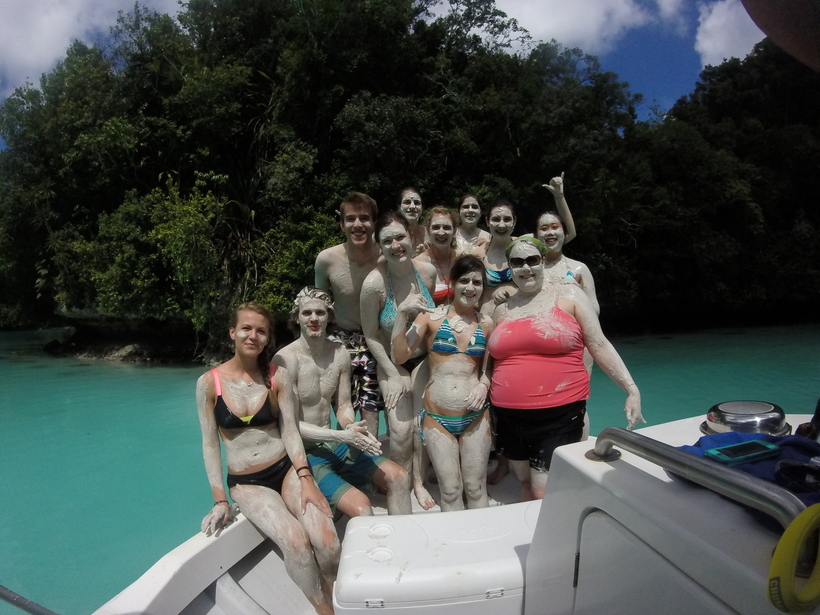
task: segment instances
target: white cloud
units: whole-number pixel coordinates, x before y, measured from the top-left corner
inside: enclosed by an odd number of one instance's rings
[[[134,5],[134,0],[2,0],[2,19],[0,23],[0,99],[6,98],[14,89],[28,81],[38,86],[41,74],[51,71],[59,60],[63,58],[69,45],[76,39],[90,44],[106,33],[115,23],[119,10],[130,11]],[[149,0],[141,3],[153,10],[174,14],[180,10],[176,0]]]
[[[601,55],[611,50],[630,30],[653,24],[665,24],[679,30],[683,25],[684,0],[496,0],[497,6],[530,32],[534,39],[547,41],[555,39],[566,47],[580,47],[584,52]]]
[[[696,36],[695,49],[700,55],[702,65],[718,65],[728,58],[735,57],[742,59],[751,52],[753,46],[765,37],[746,12],[739,0],[719,0],[711,4],[699,3],[699,25]]]

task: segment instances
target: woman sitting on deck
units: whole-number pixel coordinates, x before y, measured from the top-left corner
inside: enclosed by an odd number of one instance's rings
[[[339,562],[340,546],[327,501],[315,483],[308,464],[297,424],[293,391],[286,391],[276,377],[266,349],[273,348],[272,317],[262,305],[246,303],[236,308],[230,332],[235,348],[233,358],[200,377],[196,388],[197,406],[202,434],[204,461],[214,500],[213,510],[202,520],[202,531],[209,535],[229,523],[232,517],[224,486],[220,441],[224,444],[228,469],[227,482],[231,496],[249,520],[281,548],[287,572],[319,614],[332,613],[330,594]]]
[[[400,362],[408,358],[421,346],[427,349],[431,375],[424,393],[421,426],[424,443],[435,468],[441,492],[441,511],[464,509],[464,494],[469,509],[488,506],[487,483],[487,462],[491,445],[490,420],[486,400],[490,380],[484,375],[486,339],[492,333],[492,321],[477,310],[485,283],[484,264],[474,256],[464,256],[457,259],[450,272],[454,292],[453,303],[449,306],[431,312],[420,295],[413,293],[397,308],[402,317],[393,328],[392,349],[395,362]],[[414,315],[418,313],[409,331],[403,323]]]

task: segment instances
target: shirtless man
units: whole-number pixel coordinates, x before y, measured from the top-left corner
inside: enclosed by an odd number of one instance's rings
[[[350,361],[344,346],[327,339],[327,326],[334,321],[334,309],[329,294],[313,287],[305,287],[297,296],[290,314],[290,326],[300,332],[300,337],[277,353],[273,363],[287,367],[287,382],[282,383],[296,392],[299,402],[299,427],[314,479],[335,512],[340,511],[350,517],[373,514],[369,498],[362,490],[374,492],[374,484],[386,490],[388,514],[408,514],[412,512],[409,475],[401,466],[381,455],[381,443],[367,428],[365,421],[356,422],[350,396]],[[331,402],[335,400],[337,422],[342,429],[331,429]]]
[[[381,253],[372,236],[378,211],[376,202],[366,194],[353,192],[346,196],[340,207],[341,227],[346,237],[345,242],[322,251],[315,261],[315,287],[331,294],[334,300],[336,319],[330,334],[331,339],[343,343],[349,352],[352,369],[352,397],[354,409],[365,422],[370,433],[377,436],[379,429],[379,412],[384,410],[384,402],[379,388],[377,376],[377,364],[369,350],[361,329],[360,312],[360,297],[363,281],[376,264]]]

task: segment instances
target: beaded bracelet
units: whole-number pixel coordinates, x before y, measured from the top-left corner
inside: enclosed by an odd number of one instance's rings
[[[214,501],[214,506],[215,506],[222,503],[228,504],[228,501],[226,500],[217,500],[219,501]]]

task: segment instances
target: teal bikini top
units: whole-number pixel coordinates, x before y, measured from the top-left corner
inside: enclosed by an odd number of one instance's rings
[[[478,325],[468,344],[466,351],[463,352],[459,349],[457,340],[448,319],[445,317],[434,337],[431,350],[444,353],[457,354],[465,354],[470,356],[479,357],[484,355],[486,347],[486,339],[480,323]]]
[[[508,282],[512,282],[512,273],[510,267],[499,271],[485,268],[487,282],[487,286],[492,288]]]
[[[391,331],[397,314],[395,298],[393,293],[392,282],[388,270],[386,273],[386,297],[384,306],[379,314],[379,321],[380,325],[383,330]],[[413,269],[418,287],[422,296],[426,299],[427,306],[432,309],[436,306],[426,286],[422,280],[418,271],[413,264]]]

